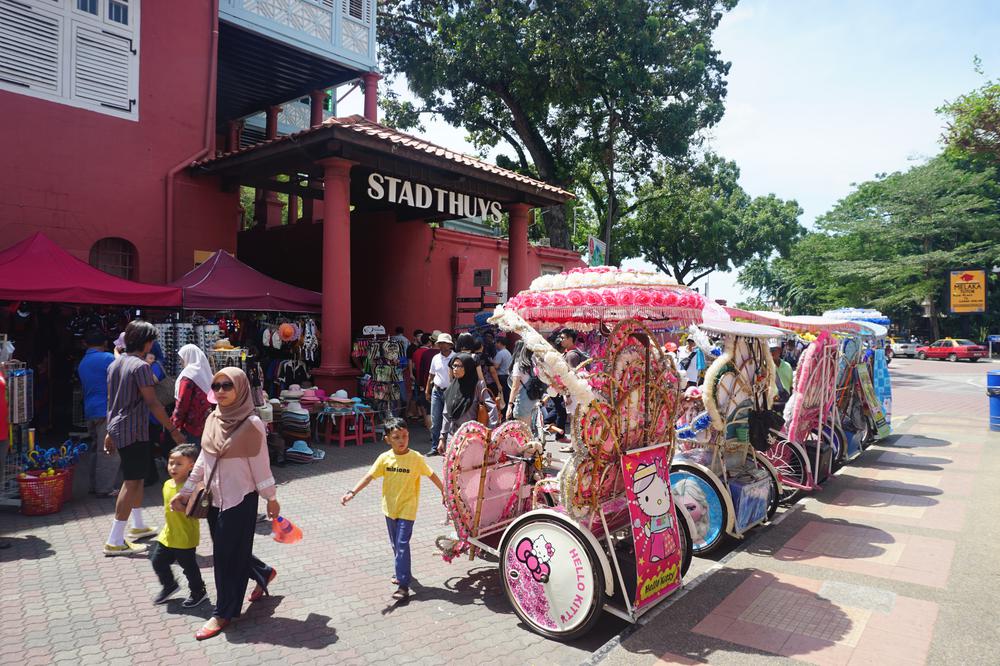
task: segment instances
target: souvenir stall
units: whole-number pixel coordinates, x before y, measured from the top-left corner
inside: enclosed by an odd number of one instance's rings
[[[501,579],[507,598],[522,621],[536,633],[565,641],[587,633],[603,609],[633,622],[679,588],[690,559],[692,522],[685,510],[671,499],[669,470],[674,448],[674,425],[681,387],[676,367],[660,346],[655,331],[682,327],[701,320],[704,297],[659,274],[600,267],[541,277],[495,312],[491,321],[504,331],[519,335],[533,354],[538,374],[553,394],[563,395],[573,416],[572,440],[575,453],[555,478],[545,475],[544,443],[533,439],[526,424],[510,420],[491,432],[478,422],[464,423],[449,445],[444,464],[446,504],[455,534],[437,540],[446,560],[488,552],[499,559]],[[595,334],[591,360],[584,369],[570,368],[541,332],[567,326]]]
[[[695,336],[699,331],[722,335],[722,352],[709,366],[701,391],[706,413],[694,419],[697,425],[708,424],[696,436],[680,439],[670,474],[675,502],[686,507],[695,523],[691,548],[696,555],[705,555],[713,551],[729,537],[740,538],[750,529],[770,519],[775,513],[781,489],[778,473],[763,454],[769,447],[769,431],[774,425],[771,408],[775,392],[775,368],[768,349],[768,340],[784,335],[782,330],[767,325],[720,320],[698,323]]]
[[[403,385],[403,367],[400,362],[405,359],[405,350],[401,342],[386,335],[384,326],[365,326],[362,336],[354,340],[351,355],[352,361],[361,372],[358,385],[359,395],[372,405],[380,418],[380,422],[393,415],[402,416]]]
[[[2,446],[4,455],[0,492],[5,502],[20,503],[23,513],[39,514],[61,509],[61,501],[72,494],[72,466],[81,448],[66,437],[80,417],[75,408],[76,365],[84,349],[80,337],[88,328],[99,328],[113,340],[124,321],[135,314],[135,308],[177,308],[180,304],[180,292],[177,288],[142,284],[109,275],[79,260],[39,233],[0,252],[0,301],[7,301],[0,310],[0,335],[7,337],[0,346],[8,401],[11,409],[9,439]],[[8,344],[15,346],[12,356]]]

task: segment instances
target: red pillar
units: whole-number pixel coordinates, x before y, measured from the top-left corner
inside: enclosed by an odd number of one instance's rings
[[[378,106],[377,102],[378,92],[378,82],[382,77],[375,72],[365,72],[362,76],[364,91],[364,118],[372,122],[378,122]]]
[[[508,269],[508,278],[507,297],[509,298],[528,288],[530,283],[530,277],[528,267],[528,218],[530,209],[527,204],[515,203],[507,206],[509,214]]]
[[[324,168],[324,204],[325,216],[323,230],[321,349],[321,365],[313,372],[317,385],[330,392],[344,387],[351,395],[356,392],[355,378],[358,372],[351,366],[350,356],[352,342],[351,287],[350,188],[350,171],[353,163],[339,158],[329,158],[319,162]]]
[[[238,120],[236,121],[229,121],[227,124],[227,129],[226,150],[230,152],[238,150],[240,146],[240,138],[243,127],[243,120]]]
[[[323,123],[324,117],[324,111],[323,107],[328,97],[326,90],[315,90],[310,93],[310,125],[314,127]],[[304,222],[308,223],[321,221],[323,218],[323,201],[310,198],[306,198],[303,202],[303,210],[302,217]],[[321,186],[319,181],[313,180],[308,182],[311,187],[318,189]]]
[[[256,217],[259,224],[262,220],[266,228],[281,226],[282,222],[281,215],[283,205],[274,192],[264,190],[258,195]],[[278,133],[278,115],[281,110],[281,106],[271,106],[266,109],[265,126],[265,135],[267,139],[276,138]]]

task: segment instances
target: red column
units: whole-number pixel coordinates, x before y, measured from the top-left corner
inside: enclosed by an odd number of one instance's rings
[[[310,125],[314,127],[323,123],[324,117],[324,111],[323,107],[328,96],[326,90],[315,90],[310,93]],[[303,202],[303,221],[307,223],[318,222],[323,219],[324,201],[310,198],[305,198]],[[311,187],[318,189],[320,185],[319,181],[311,180],[309,183]]]
[[[321,365],[313,373],[318,385],[328,391],[344,388],[352,394],[356,392],[355,377],[357,372],[350,364],[352,337],[351,292],[350,182],[350,171],[353,163],[339,158],[329,158],[319,162],[324,168],[324,204],[325,216],[323,230],[321,349]]]
[[[227,124],[227,129],[226,150],[231,152],[239,149],[240,145],[240,138],[243,127],[243,123],[242,119],[237,121],[229,121]]]
[[[362,78],[364,89],[364,118],[372,122],[378,122],[378,106],[377,102],[378,90],[378,82],[382,77],[374,72],[367,72],[362,74]]]
[[[258,222],[262,220],[266,228],[281,226],[282,222],[281,216],[282,210],[282,204],[275,193],[264,189],[260,195],[257,202]],[[266,139],[276,138],[278,133],[278,116],[281,110],[281,106],[271,106],[266,109],[265,128]]]
[[[508,269],[508,278],[507,297],[509,298],[528,288],[531,280],[528,268],[528,218],[530,209],[527,204],[517,203],[506,206],[509,212]]]
[[[323,107],[328,96],[326,90],[315,90],[310,93],[310,125],[315,126],[321,124],[324,119],[324,111]]]

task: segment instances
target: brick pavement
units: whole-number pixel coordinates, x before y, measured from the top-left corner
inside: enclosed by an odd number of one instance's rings
[[[190,664],[253,663],[437,663],[488,658],[498,663],[579,663],[624,625],[608,617],[587,640],[569,646],[546,640],[522,628],[504,596],[493,563],[481,560],[444,563],[433,546],[435,537],[445,532],[443,511],[432,483],[424,481],[421,505],[413,536],[414,597],[404,605],[391,602],[392,561],[376,481],[345,509],[338,501],[385,447],[381,444],[345,448],[325,447],[328,457],[317,464],[274,469],[283,513],[303,528],[305,538],[294,546],[275,543],[267,536],[270,526],[260,523],[254,552],[280,571],[269,597],[254,605],[221,636],[199,644],[192,635],[212,610],[208,603],[193,611],[181,608],[182,593],[161,607],[149,601],[159,586],[146,558],[106,558],[99,552],[110,526],[112,501],[90,498],[78,481],[75,497],[58,515],[28,518],[3,508],[0,532],[15,545],[0,552],[0,618],[4,639],[0,644],[0,663],[159,663],[182,656]],[[198,557],[213,597],[210,543],[205,526]],[[146,491],[146,518],[162,526],[162,511],[156,503],[158,488]],[[424,451],[428,437],[414,435],[414,448]],[[441,458],[434,458],[431,465],[440,473]]]
[[[897,434],[873,447],[811,495],[789,510],[778,523],[753,534],[743,546],[722,559],[718,568],[635,631],[598,655],[601,665],[694,664],[769,664],[777,662],[869,666],[873,664],[993,664],[1000,642],[995,627],[995,601],[1000,585],[993,573],[1000,561],[996,544],[1000,531],[987,508],[1000,505],[1000,488],[992,479],[1000,470],[1000,433],[989,433],[984,416],[937,414],[914,416],[897,425]]]

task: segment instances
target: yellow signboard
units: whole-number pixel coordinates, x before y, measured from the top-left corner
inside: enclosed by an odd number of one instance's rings
[[[987,276],[985,270],[965,270],[963,271],[951,271],[949,277],[950,313],[955,314],[985,313],[986,309],[986,294]]]

